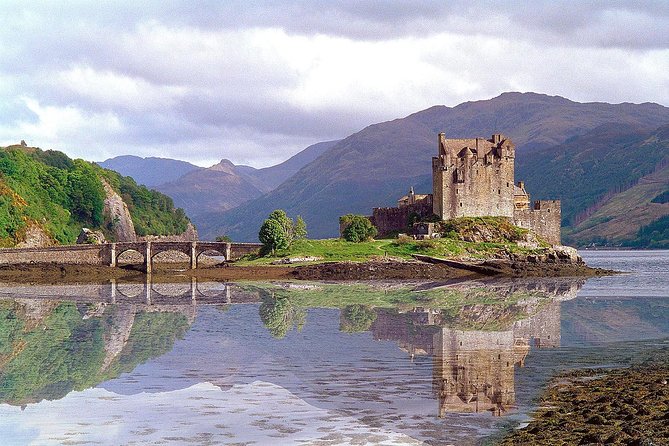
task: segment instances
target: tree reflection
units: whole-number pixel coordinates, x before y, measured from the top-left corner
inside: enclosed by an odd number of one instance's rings
[[[260,317],[264,325],[269,331],[274,338],[281,339],[285,337],[294,327],[300,332],[306,322],[306,309],[296,306],[290,298],[285,296],[279,297],[275,297],[274,293],[264,293],[259,310]]]
[[[349,305],[342,309],[340,315],[340,331],[351,333],[368,331],[377,317],[377,313],[371,306],[358,304],[354,305]]]

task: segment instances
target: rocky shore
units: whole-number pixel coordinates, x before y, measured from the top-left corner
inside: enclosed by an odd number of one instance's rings
[[[669,445],[669,362],[662,365],[637,366],[629,369],[604,370],[600,369],[577,370],[558,376],[543,396],[541,403],[543,407],[535,413],[535,418],[527,427],[514,431],[501,441],[500,445],[594,445],[605,444],[628,445]]]

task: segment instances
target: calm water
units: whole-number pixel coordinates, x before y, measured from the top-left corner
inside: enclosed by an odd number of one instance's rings
[[[461,284],[408,284],[332,285],[186,283],[174,284],[112,284],[72,287],[39,287],[0,285],[0,445],[51,444],[477,444],[494,442],[496,434],[526,421],[547,381],[558,371],[581,367],[613,367],[641,361],[669,351],[669,251],[582,252],[590,265],[630,272],[623,275],[594,279],[484,282]],[[409,295],[419,299],[421,306],[406,303]]]

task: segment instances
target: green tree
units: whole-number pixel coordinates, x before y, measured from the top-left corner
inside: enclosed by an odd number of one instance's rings
[[[233,241],[232,240],[229,236],[225,235],[220,235],[222,236],[217,236],[215,239],[216,242],[225,242],[229,243]]]
[[[293,233],[294,231],[294,238],[298,240],[307,238],[307,229],[306,224],[302,217],[298,215],[295,223]]]
[[[372,238],[377,234],[377,230],[366,216],[349,214],[341,217],[340,221],[345,227],[342,234],[344,239],[350,242],[361,242]]]
[[[289,218],[284,210],[275,210],[269,214],[268,218],[276,221],[280,224],[284,231],[288,242],[288,246],[292,242],[293,236],[293,221]]]
[[[277,220],[269,218],[261,226],[258,237],[263,246],[264,250],[273,253],[278,249],[286,249],[290,244],[284,228]]]

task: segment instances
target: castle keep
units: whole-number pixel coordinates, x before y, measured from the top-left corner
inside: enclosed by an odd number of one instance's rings
[[[425,219],[433,214],[442,220],[460,217],[497,216],[508,217],[515,225],[532,231],[551,244],[560,244],[561,209],[559,200],[546,200],[531,202],[523,182],[515,183],[514,175],[515,165],[515,147],[510,139],[501,134],[493,134],[491,138],[446,139],[444,132],[438,135],[438,155],[432,158],[433,194],[416,195],[411,187],[408,195],[401,198],[396,208],[375,208],[370,219],[381,235],[404,231],[416,220]]]

